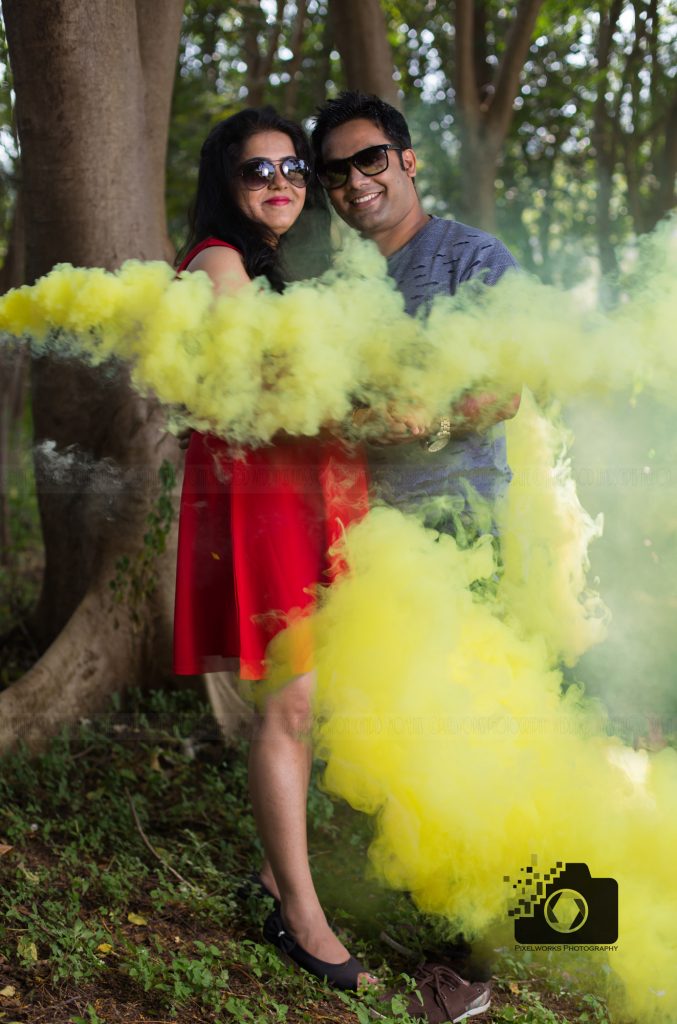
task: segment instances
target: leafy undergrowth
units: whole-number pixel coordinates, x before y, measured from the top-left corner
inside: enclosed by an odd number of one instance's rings
[[[0,781],[0,1021],[42,1024],[130,1024],[252,1022],[368,1022],[377,997],[337,993],[287,965],[261,939],[261,923],[270,906],[260,896],[237,894],[243,879],[262,860],[247,799],[245,740],[223,748],[208,711],[192,693],[134,695],[125,707],[61,736],[44,755],[32,759],[20,753],[4,759]],[[407,979],[424,958],[448,963],[474,979],[494,977],[493,1007],[478,1020],[519,1024],[606,1023],[606,1008],[598,998],[577,991],[571,976],[551,959],[531,960],[531,954],[476,947],[471,954],[439,919],[424,918],[405,895],[386,891],[363,877],[371,822],[346,807],[333,804],[318,787],[314,772],[309,807],[313,875],[325,909],[344,942],[390,985],[406,991]],[[388,1008],[377,1004],[386,1021],[409,1021],[397,996]]]

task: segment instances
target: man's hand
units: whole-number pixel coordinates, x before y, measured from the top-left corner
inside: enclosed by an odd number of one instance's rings
[[[352,413],[351,426],[362,432],[370,443],[382,445],[407,444],[430,437],[438,428],[436,421],[432,421],[424,409],[414,404],[403,411],[402,406],[390,401],[384,410],[371,407],[359,408]],[[486,430],[495,423],[513,417],[519,408],[520,395],[515,395],[507,401],[499,400],[495,394],[487,393],[466,394],[450,408],[451,436],[463,435],[469,432]],[[338,433],[338,424],[332,424],[329,428],[332,433]]]
[[[408,444],[427,436],[431,429],[429,418],[423,409],[413,406],[404,411],[390,401],[384,411],[368,407],[355,410],[352,417],[352,425],[360,430],[367,428],[365,433],[370,443],[383,444]]]
[[[452,434],[469,430],[480,431],[484,430],[496,423],[513,417],[518,411],[521,399],[519,394],[514,395],[507,401],[499,400],[495,394],[487,393],[477,393],[465,395],[452,406],[451,414],[452,418]]]

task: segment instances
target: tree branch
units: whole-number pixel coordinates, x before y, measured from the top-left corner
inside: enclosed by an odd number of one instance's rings
[[[262,12],[257,3],[243,5],[243,16],[246,26],[244,44],[244,48],[248,69],[247,81],[248,101],[251,106],[258,106],[263,103],[266,86],[277,50],[283,22],[284,0],[277,0],[275,19],[270,26],[261,23]],[[266,36],[266,49],[262,52],[259,42],[259,36],[263,31]]]
[[[605,97],[610,50],[614,31],[623,6],[623,0],[614,0],[607,15],[601,17],[599,32],[599,39],[597,53],[597,69],[598,73],[597,88],[597,93],[594,106],[594,119],[593,136],[595,140],[595,147],[599,158],[604,148],[604,126],[607,114]]]
[[[285,91],[284,109],[287,116],[294,114],[299,84],[299,74],[301,69],[303,53],[302,51],[308,0],[297,0],[297,9],[296,16],[292,30],[289,46],[293,54],[293,58],[288,66],[289,70],[290,80]]]
[[[196,887],[171,866],[163,856],[154,848],[142,827],[133,798],[129,791],[125,786],[125,791],[132,814],[135,826],[145,846],[150,852],[180,883],[184,884],[189,888],[195,890]]]
[[[474,20],[473,3],[469,0],[457,0],[455,7],[455,81],[456,99],[467,127],[477,126],[480,118],[480,106],[476,86]]]
[[[543,0],[521,0],[509,32],[503,57],[497,72],[494,97],[487,115],[487,128],[499,147],[507,134],[513,113],[513,105],[518,89],[520,75],[527,56],[533,31]]]
[[[601,16],[597,52],[597,94],[594,106],[592,136],[594,145],[597,170],[596,225],[600,261],[603,272],[607,276],[615,272],[617,268],[616,256],[610,241],[610,214],[611,180],[615,163],[616,125],[612,119],[612,131],[611,138],[607,138],[607,110],[605,97],[607,82],[607,74],[613,34],[623,6],[623,0],[613,0],[610,9]]]
[[[285,5],[284,0],[277,0],[277,4],[275,20],[271,26],[268,38],[268,45],[265,53],[262,57],[261,63],[259,71],[261,82],[261,88],[265,91],[265,85],[271,72],[275,55],[277,51],[283,22],[284,10]]]

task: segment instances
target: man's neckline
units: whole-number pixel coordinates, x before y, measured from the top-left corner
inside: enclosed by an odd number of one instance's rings
[[[435,221],[439,219],[436,215],[428,214],[428,221],[405,242],[385,259],[391,260],[399,254],[416,239],[424,233],[431,225]]]

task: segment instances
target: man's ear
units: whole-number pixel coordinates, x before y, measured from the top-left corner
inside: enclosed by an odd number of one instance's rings
[[[416,170],[417,162],[415,153],[413,149],[404,149],[401,154],[403,167],[405,171],[410,178],[414,179],[416,175]]]

